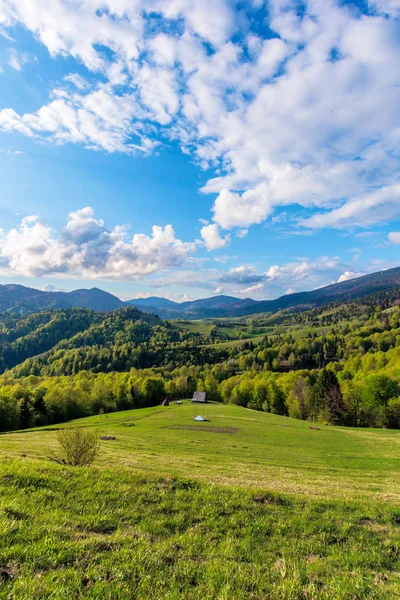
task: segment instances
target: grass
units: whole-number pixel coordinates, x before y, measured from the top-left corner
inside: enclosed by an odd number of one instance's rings
[[[205,320],[200,320],[184,321],[178,320],[180,321],[173,321],[174,325],[179,328],[190,332],[206,336],[209,336],[214,326],[212,322],[209,322]]]
[[[317,426],[321,430],[309,430],[309,423],[230,405],[210,404],[200,406],[185,402],[182,406],[159,407],[101,415],[77,421],[77,425],[96,427],[102,435],[106,432],[116,437],[115,441],[102,442],[101,464],[139,469],[156,474],[192,477],[206,482],[247,487],[259,486],[275,490],[315,497],[365,498],[400,502],[400,433],[396,430],[380,430]],[[24,456],[35,458],[47,458],[56,443],[56,431],[47,431],[42,428],[0,436],[0,457],[18,458]],[[202,424],[192,422],[196,414],[201,414],[210,421],[206,425],[216,428],[234,428],[240,430],[233,435],[224,435],[201,430]],[[187,425],[199,426],[198,430],[175,429]]]
[[[0,436],[0,598],[17,600],[78,599],[208,600],[352,600],[400,598],[400,497],[399,432],[321,427],[320,431],[307,429],[309,424],[232,406],[217,405],[195,406],[185,403],[181,406],[159,407],[83,419],[75,425],[95,427],[116,437],[115,441],[103,441],[100,459],[91,467],[62,467],[47,460],[57,432],[48,428]],[[193,423],[194,413],[206,416],[208,423]]]
[[[256,344],[262,341],[263,337],[268,336],[291,334],[293,339],[297,340],[306,337],[310,334],[325,335],[331,332],[333,325],[327,325],[314,326],[304,325],[289,325],[257,326],[255,332],[251,333],[250,327],[246,326],[239,322],[236,326],[234,322],[226,318],[213,320],[206,319],[190,321],[179,321],[173,322],[176,326],[187,331],[200,334],[208,337],[213,329],[216,342],[216,344],[204,344],[207,347],[229,348],[242,346],[247,342],[251,342]],[[223,339],[227,337],[226,341],[219,342],[218,339]],[[225,323],[228,325],[218,326],[218,323]],[[241,340],[239,334],[244,337]]]

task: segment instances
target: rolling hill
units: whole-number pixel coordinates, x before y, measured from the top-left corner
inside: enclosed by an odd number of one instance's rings
[[[0,436],[0,515],[3,533],[0,537],[0,597],[18,600],[53,598],[117,598],[121,600],[201,600],[205,599],[334,600],[389,600],[399,597],[399,489],[398,434],[389,430],[357,430],[324,426],[312,431],[307,423],[233,406],[210,404],[204,408],[208,424],[193,423],[193,406],[185,402],[180,406],[146,408],[83,419],[66,425],[79,428],[93,427],[113,438],[100,441],[101,452],[93,467],[79,468],[56,464],[47,457],[57,449],[57,433],[52,427]]]

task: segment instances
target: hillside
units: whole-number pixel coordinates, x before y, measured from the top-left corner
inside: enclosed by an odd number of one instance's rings
[[[330,304],[310,311],[254,316],[250,319],[168,322],[130,307],[107,313],[96,313],[82,309],[67,309],[63,311],[47,311],[27,316],[5,315],[0,320],[0,367],[3,372],[0,382],[0,431],[29,428],[40,423],[50,425],[79,417],[125,409],[155,406],[167,397],[173,400],[191,397],[194,391],[206,391],[210,400],[239,405],[259,411],[337,425],[400,428],[400,379],[398,367],[400,348],[400,310],[395,293],[377,292],[367,300]]]
[[[201,408],[209,421],[206,426],[193,423],[193,406],[186,403],[165,408],[159,407],[98,416],[71,424],[76,427],[94,427],[115,437],[112,441],[101,441],[101,455],[92,467],[76,468],[53,464],[48,457],[55,445],[57,431],[44,429],[1,436],[0,452],[0,548],[1,562],[0,598],[18,600],[52,598],[108,598],[148,600],[260,599],[281,600],[345,600],[370,598],[387,600],[399,597],[399,493],[398,434],[391,431],[362,431],[322,427],[312,431],[306,423],[232,406],[210,405]]]
[[[45,310],[71,308],[74,307],[87,308],[97,312],[114,310],[124,306],[123,302],[111,294],[97,288],[86,290],[78,290],[71,292],[46,292],[16,284],[7,284],[5,285],[0,285],[0,312],[4,312],[24,314],[37,312]]]
[[[189,332],[184,332],[166,323],[162,323],[157,316],[140,312],[136,307],[126,307],[105,314],[78,308],[48,311],[21,316],[12,313],[0,317],[0,373],[19,365],[19,374],[32,372],[39,374],[42,370],[53,374],[77,372],[81,369],[93,369],[100,371],[128,369],[139,361],[138,366],[152,366],[152,362],[139,363],[143,348],[149,356],[162,344],[167,345],[177,341],[182,341],[195,337]]]

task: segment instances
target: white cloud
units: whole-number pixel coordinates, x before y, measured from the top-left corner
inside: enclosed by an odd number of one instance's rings
[[[400,232],[390,232],[388,235],[388,237],[389,241],[395,244],[400,244]]]
[[[338,257],[321,257],[313,261],[307,258],[280,265],[273,265],[267,270],[266,277],[266,286],[273,284],[277,286],[284,293],[292,293],[287,290],[296,287],[296,291],[315,289],[322,286],[327,285],[338,279],[346,269],[347,265],[341,261]]]
[[[47,292],[64,292],[68,291],[64,288],[59,286],[56,286],[51,284],[47,284],[42,287],[42,291]]]
[[[229,244],[230,240],[230,236],[221,237],[217,224],[211,224],[202,227],[200,231],[205,246],[208,251],[219,249],[225,247]]]
[[[29,62],[34,59],[27,53],[20,52],[15,49],[11,49],[8,64],[14,69],[18,71],[22,71],[23,67]]]
[[[264,290],[264,285],[261,283],[254,285],[240,290],[240,293],[243,294],[258,294]]]
[[[339,278],[337,279],[337,283],[345,282],[346,281],[360,277],[364,274],[360,272],[345,271],[345,272],[341,274]]]
[[[0,152],[1,154],[5,154],[19,156],[24,154],[24,152],[19,150],[15,150],[11,148],[0,148]]]
[[[77,88],[80,90],[84,90],[88,88],[89,86],[88,82],[83,79],[79,74],[75,73],[70,73],[64,77],[64,80],[71,83]]]
[[[400,0],[369,0],[369,4],[373,7],[378,11],[384,14],[393,16],[397,17],[400,13]]]
[[[0,128],[57,144],[70,142],[106,152],[149,153],[165,140],[174,139],[204,167],[216,167],[218,176],[208,181],[202,190],[217,194],[212,211],[215,223],[224,229],[236,227],[242,230],[268,219],[276,208],[291,205],[327,211],[300,222],[303,227],[362,227],[399,216],[396,190],[399,186],[400,98],[397,66],[400,60],[400,38],[398,28],[399,0],[370,0],[370,13],[362,15],[344,3],[333,0],[306,0],[298,12],[298,3],[281,0],[270,0],[264,11],[266,24],[275,36],[265,40],[253,26],[251,7],[263,5],[261,0],[240,4],[241,10],[235,12],[236,2],[221,0],[91,0],[80,2],[61,0],[0,0],[0,27],[3,32],[17,24],[31,32],[53,57],[62,56],[83,64],[92,72],[86,83],[74,72],[53,90],[45,106],[21,115],[11,106],[0,111]]]
[[[0,274],[5,275],[35,277],[46,276],[83,278],[88,279],[109,279],[122,280],[137,279],[169,269],[181,266],[197,248],[197,242],[184,242],[176,237],[171,224],[164,227],[153,226],[151,235],[136,233],[129,238],[126,226],[118,226],[108,231],[102,219],[96,219],[92,208],[87,207],[70,214],[65,228],[56,236],[48,225],[41,222],[37,216],[29,216],[22,219],[19,227],[2,233],[0,240]]]
[[[259,188],[246,191],[242,195],[232,192],[227,189],[222,190],[216,200],[213,207],[214,215],[214,220],[223,228],[228,229],[235,227],[244,227],[255,223],[259,223],[265,220],[272,210],[272,207],[265,189],[265,185],[261,184]]]
[[[306,227],[319,228],[330,227],[340,229],[355,227],[368,227],[374,224],[389,221],[400,216],[400,184],[394,184],[394,185],[374,191],[369,194],[353,198],[346,202],[341,207],[325,213],[314,215],[308,219],[303,220],[301,224]]]

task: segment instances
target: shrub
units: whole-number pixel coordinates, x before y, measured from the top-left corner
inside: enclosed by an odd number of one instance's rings
[[[50,458],[61,464],[73,466],[86,466],[92,464],[98,454],[100,448],[99,439],[97,432],[91,429],[81,428],[66,428],[60,430],[57,434],[57,440],[60,447],[58,453]]]

